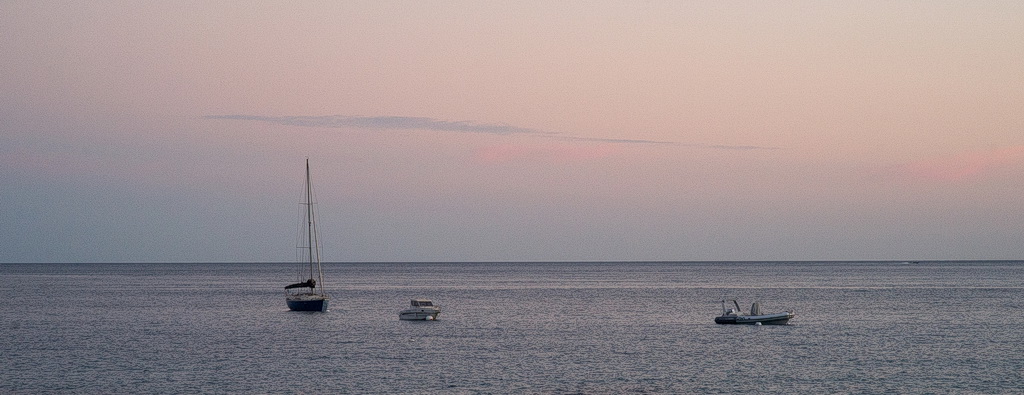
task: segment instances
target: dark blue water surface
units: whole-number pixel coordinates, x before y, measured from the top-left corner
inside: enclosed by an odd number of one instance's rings
[[[287,312],[282,288],[294,278],[289,264],[0,264],[0,393],[688,393],[843,392],[866,393],[1020,393],[1024,382],[1024,262],[779,262],[537,263],[331,263],[324,268],[332,300],[329,313]],[[723,298],[739,298],[746,309],[756,298],[766,312],[794,308],[798,316],[788,326],[733,326],[713,324]],[[398,321],[397,313],[412,298],[430,298],[444,309],[436,322]]]

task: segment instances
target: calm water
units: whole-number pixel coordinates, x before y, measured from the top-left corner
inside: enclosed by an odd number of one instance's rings
[[[905,264],[891,262],[685,263],[535,263],[329,264],[324,268],[333,298],[329,313],[288,312],[281,288],[293,278],[290,264],[0,264],[0,393],[757,393],[771,392],[940,393],[1022,393],[1024,379],[1024,262],[928,262]],[[722,298],[739,298],[746,308],[756,298],[767,312],[794,308],[798,316],[787,326],[726,326],[712,324]],[[414,297],[431,298],[444,309],[438,322],[399,322],[397,314]]]

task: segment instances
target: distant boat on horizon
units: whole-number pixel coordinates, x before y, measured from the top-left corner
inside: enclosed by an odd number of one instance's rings
[[[298,270],[297,281],[285,287],[286,301],[288,308],[293,311],[327,311],[330,298],[324,288],[324,278],[320,260],[320,243],[318,239],[309,162],[307,157],[304,194],[305,198],[302,203],[305,207],[302,213],[304,225],[298,248],[307,250]]]

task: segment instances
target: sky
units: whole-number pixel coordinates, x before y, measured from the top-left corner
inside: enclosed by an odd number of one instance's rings
[[[325,259],[348,262],[443,261],[803,260],[903,260],[1024,259],[1024,3],[1016,1],[698,2],[665,1],[511,2],[443,1],[327,1],[183,2],[0,0],[0,262],[292,262],[306,158],[310,160]]]

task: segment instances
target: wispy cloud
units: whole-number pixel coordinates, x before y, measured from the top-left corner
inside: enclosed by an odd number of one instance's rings
[[[755,150],[778,150],[782,148],[778,147],[763,146],[747,145],[722,145],[714,144],[716,145],[702,144],[679,144],[685,146],[699,148],[717,149],[724,150],[736,150],[740,151]]]
[[[451,132],[495,134],[501,135],[520,134],[556,134],[534,129],[517,127],[505,124],[492,124],[467,121],[449,121],[423,117],[387,116],[376,116],[372,117],[332,115],[326,116],[270,116],[248,115],[209,115],[202,118],[209,119],[218,119],[258,121],[291,126],[335,128],[388,129],[409,129]]]
[[[623,139],[601,138],[596,138],[572,136],[555,134],[548,136],[548,137],[566,141],[598,142],[605,143],[628,144],[644,144],[667,145],[679,145],[679,143],[667,141],[646,140],[640,139]]]
[[[598,142],[611,143],[638,144],[671,145],[695,148],[726,150],[776,150],[780,147],[772,147],[749,145],[731,145],[709,144],[683,143],[668,141],[649,140],[637,139],[623,139],[597,138],[570,136],[561,136],[558,135],[550,137],[570,141]]]
[[[575,136],[561,133],[504,124],[482,123],[470,121],[453,121],[422,117],[388,116],[350,116],[338,115],[316,116],[272,116],[250,115],[206,115],[204,119],[256,121],[291,126],[331,128],[351,128],[385,130],[384,129],[424,130],[446,132],[473,133],[504,135],[522,134],[570,141],[593,142],[620,144],[674,145],[694,148],[728,150],[772,150],[780,148],[747,145],[688,144],[668,141],[637,139],[594,138]]]
[[[539,160],[559,162],[574,162],[598,159],[610,156],[621,150],[621,146],[606,144],[580,144],[548,142],[529,144],[504,144],[479,148],[474,153],[474,159],[483,164],[497,164],[522,160],[529,160],[534,162]]]

